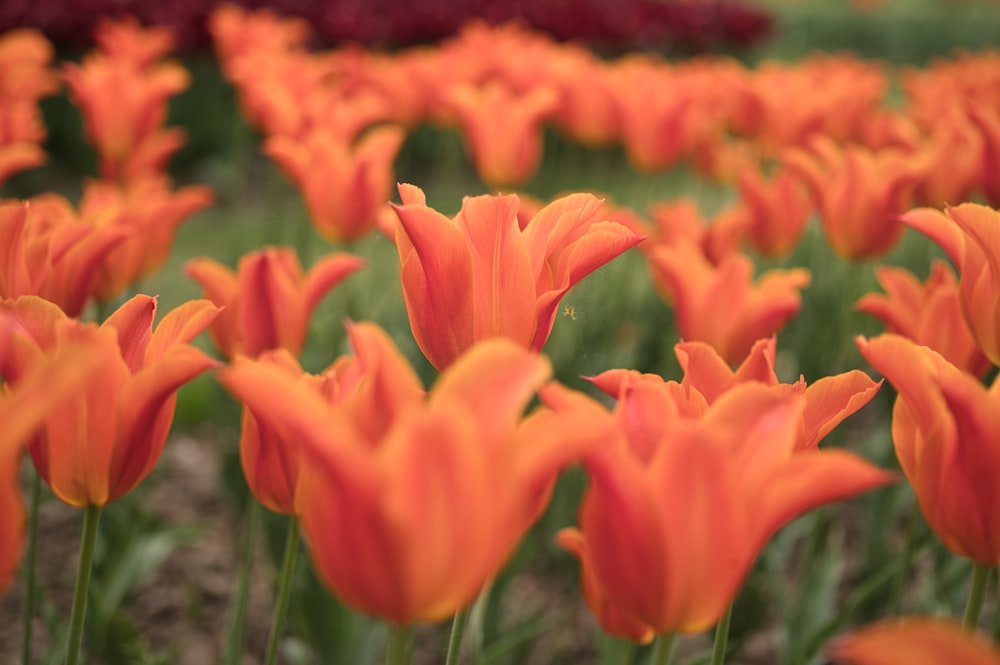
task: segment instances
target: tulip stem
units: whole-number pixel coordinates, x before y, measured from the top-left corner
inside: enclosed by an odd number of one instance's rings
[[[731,603],[718,624],[715,631],[712,656],[711,665],[722,665],[725,659],[728,643],[728,638],[733,610],[733,604]]]
[[[992,567],[978,563],[974,564],[969,593],[963,619],[963,628],[973,632],[977,629],[980,613],[983,605],[987,583]]]
[[[655,645],[651,665],[669,665],[672,657],[674,643],[676,640],[676,633],[663,633],[658,636]]]
[[[94,551],[102,507],[90,505],[84,509],[84,518],[74,595],[66,660],[66,665],[74,665],[78,663],[83,634],[85,616],[90,584]]]
[[[390,624],[386,654],[386,665],[407,665],[410,661],[410,643],[412,635],[412,627]]]
[[[619,652],[620,654],[620,665],[631,665],[635,649],[635,643],[630,640],[621,640]]]
[[[277,659],[278,650],[283,634],[291,592],[299,545],[299,527],[298,520],[293,517],[288,527],[282,567],[277,592],[277,600],[272,621],[272,626],[265,658],[264,665],[274,665]]]
[[[470,609],[467,607],[460,610],[454,615],[446,659],[446,665],[458,665],[462,647],[462,643],[470,612]]]
[[[242,549],[238,585],[233,602],[230,607],[231,612],[226,641],[224,663],[228,665],[238,665],[241,661],[244,648],[246,616],[249,603],[249,588],[253,565],[257,526],[259,520],[260,504],[250,496],[248,503],[241,549]]]
[[[38,526],[38,513],[41,500],[41,482],[40,475],[35,471],[32,475],[30,494],[30,499],[27,530],[27,541],[25,569],[26,590],[23,617],[22,665],[30,665],[32,654],[32,644],[33,622],[36,598],[38,594],[38,582],[35,572],[36,550]]]

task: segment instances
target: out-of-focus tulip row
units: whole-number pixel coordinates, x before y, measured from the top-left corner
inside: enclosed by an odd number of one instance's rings
[[[562,2],[555,0],[528,1],[464,0],[425,0],[419,4],[388,0],[350,1],[312,3],[293,0],[271,0],[265,4],[280,13],[301,17],[316,28],[317,37],[327,44],[349,42],[375,46],[398,46],[432,42],[451,36],[473,17],[488,17],[497,24],[516,20],[553,34],[560,39],[584,41],[596,46],[621,50],[664,45],[679,49],[746,48],[768,37],[773,23],[769,14],[747,0],[641,0]],[[183,49],[206,47],[209,41],[204,18],[223,1],[187,2],[183,0],[149,3],[138,0],[40,0],[30,3],[5,3],[0,6],[0,31],[16,26],[34,26],[59,43],[85,47],[99,18],[131,14],[145,23],[169,27]],[[258,2],[241,2],[249,8],[262,5]]]
[[[151,473],[165,445],[179,387],[208,370],[244,404],[239,450],[246,481],[256,500],[301,528],[314,568],[331,592],[357,611],[387,620],[402,637],[388,647],[388,663],[405,663],[406,626],[456,617],[456,627],[545,509],[560,472],[579,462],[590,480],[575,527],[559,531],[557,542],[580,559],[582,595],[605,632],[638,644],[658,639],[655,664],[667,662],[673,637],[720,627],[722,661],[730,610],[759,553],[784,525],[815,508],[894,482],[895,475],[846,450],[819,446],[828,433],[874,398],[882,385],[857,369],[812,381],[783,382],[777,373],[777,333],[798,311],[809,267],[770,270],[755,281],[753,255],[788,256],[815,209],[834,253],[850,261],[883,256],[908,226],[934,239],[958,271],[937,263],[926,282],[897,267],[879,269],[885,294],[868,294],[857,307],[885,321],[890,333],[856,342],[862,356],[898,390],[891,428],[897,456],[929,526],[947,548],[977,565],[966,628],[976,627],[983,583],[1000,558],[998,389],[981,379],[1000,359],[1000,212],[982,204],[943,205],[981,195],[996,204],[1000,130],[1000,60],[995,54],[969,55],[901,75],[908,102],[903,110],[885,109],[886,69],[841,55],[751,70],[720,59],[671,64],[636,55],[610,62],[520,28],[473,25],[441,46],[386,55],[360,51],[308,52],[304,22],[225,6],[210,21],[219,56],[269,154],[302,190],[315,229],[330,242],[354,241],[377,229],[396,244],[401,289],[414,341],[440,376],[429,389],[387,333],[372,322],[346,324],[351,351],[315,375],[298,363],[314,310],[326,293],[365,265],[356,255],[330,252],[305,269],[291,248],[266,247],[243,256],[235,270],[203,257],[184,268],[206,293],[156,320],[157,298],[123,294],[167,259],[177,224],[212,201],[205,186],[174,189],[163,169],[185,138],[165,125],[167,99],[187,86],[187,72],[164,58],[173,44],[169,32],[128,21],[101,24],[95,51],[55,75],[45,68],[52,54],[38,34],[20,31],[0,43],[0,117],[24,118],[10,138],[10,172],[36,164],[43,135],[34,104],[62,80],[80,111],[101,171],[76,205],[54,194],[0,205],[0,411],[5,425],[0,441],[0,586],[10,583],[20,556],[24,512],[17,480],[24,448],[57,499],[85,511],[84,565],[102,507],[131,491]],[[401,184],[391,205],[392,164],[407,129],[425,120],[461,126],[481,177],[491,184],[521,184],[538,165],[543,121],[588,145],[620,141],[638,168],[662,169],[687,158],[706,175],[739,184],[740,202],[707,223],[693,201],[669,201],[643,214],[585,192],[541,202],[514,193],[467,197],[453,218],[434,210],[420,186]],[[599,396],[555,382],[545,351],[563,297],[585,277],[635,247],[644,254],[661,297],[674,309],[681,380],[614,367],[589,379]],[[904,648],[951,662],[997,663],[995,652],[946,623],[912,621],[841,638],[830,653],[847,664],[876,665]],[[87,588],[73,608],[68,662],[76,663]],[[190,344],[207,329],[225,366]],[[97,323],[80,320],[97,308]]]

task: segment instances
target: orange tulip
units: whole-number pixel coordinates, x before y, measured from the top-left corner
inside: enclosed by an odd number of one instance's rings
[[[738,362],[747,355],[755,341],[776,333],[799,310],[801,303],[799,291],[810,284],[811,274],[805,269],[771,270],[764,273],[757,282],[753,283],[753,264],[747,256],[735,251],[726,255],[717,266],[712,265],[699,248],[687,241],[655,247],[647,254],[655,278],[667,284],[674,297],[675,323],[682,339],[708,342],[730,365]]]
[[[857,302],[856,309],[881,319],[886,325],[888,332],[901,335],[921,345],[927,346],[939,352],[950,362],[960,368],[977,376],[983,376],[990,367],[990,362],[979,348],[963,318],[958,283],[952,271],[944,261],[935,261],[930,275],[925,283],[919,282],[916,277],[904,269],[884,265],[876,269],[876,276],[886,294],[868,294]]]
[[[344,253],[330,254],[318,261],[306,274],[292,249],[269,247],[243,256],[235,273],[225,266],[206,258],[191,260],[185,266],[185,272],[202,286],[206,297],[224,309],[210,326],[212,338],[223,357],[230,359],[240,353],[253,357],[266,349],[285,348],[295,356],[300,355],[308,332],[310,316],[325,294],[346,277],[363,266],[364,261],[356,256]]]
[[[128,237],[127,229],[109,227],[97,228],[77,220],[75,212],[66,200],[53,193],[22,203],[0,203],[0,245],[8,249],[0,255],[0,298],[13,298],[23,295],[37,295],[57,304],[68,316],[77,317],[81,315],[95,291],[98,274],[107,255]]]
[[[995,646],[974,634],[964,630],[958,625],[940,618],[907,618],[897,621],[884,621],[865,627],[854,633],[836,638],[827,650],[831,660],[841,665],[896,665],[902,662],[911,665],[1000,665],[1000,653]]]
[[[786,170],[780,170],[769,180],[765,180],[758,169],[742,169],[738,177],[738,182],[741,200],[739,211],[744,220],[742,225],[743,231],[751,247],[762,256],[773,258],[785,257],[794,250],[806,228],[813,205],[795,178]]]
[[[6,384],[0,387],[0,422],[4,423],[0,431],[0,596],[6,590],[18,566],[24,537],[25,517],[19,477],[22,447],[58,406],[76,392],[96,368],[97,362],[85,344],[70,344],[34,362],[18,380],[16,386]],[[23,352],[14,338],[11,319],[0,317],[0,358]]]
[[[816,448],[821,440],[844,420],[867,404],[881,388],[881,382],[876,383],[863,372],[856,370],[822,378],[808,385],[802,376],[796,383],[781,383],[775,371],[776,339],[772,337],[755,342],[750,352],[737,369],[733,370],[714,348],[703,342],[682,342],[675,345],[675,353],[684,375],[680,384],[665,381],[657,375],[641,374],[627,370],[609,370],[589,380],[612,397],[618,398],[637,380],[673,392],[673,401],[683,414],[696,416],[730,390],[743,383],[752,382],[763,384],[785,393],[802,395],[806,401],[795,449],[800,450]]]
[[[1000,486],[996,481],[1000,468],[1000,448],[996,445],[1000,432],[1000,382],[987,389],[975,377],[958,369],[933,350],[896,335],[886,334],[870,340],[858,339],[858,346],[863,356],[896,387],[898,394],[893,411],[892,434],[898,460],[915,491],[922,512],[933,531],[953,552],[989,567],[1000,563],[1000,532],[995,527],[1000,519]]]
[[[394,206],[400,222],[395,237],[401,264],[402,287],[413,334],[423,353],[436,368],[443,369],[476,341],[490,337],[506,337],[529,349],[540,351],[551,332],[560,299],[582,278],[643,240],[618,223],[600,221],[601,201],[590,194],[572,194],[548,204],[521,229],[518,222],[519,199],[516,195],[466,197],[458,215],[452,220],[427,206],[423,191],[411,185],[399,186],[403,206]]]
[[[542,122],[554,112],[558,104],[558,92],[550,86],[537,87],[527,94],[517,94],[499,81],[494,80],[480,87],[461,85],[447,91],[447,102],[454,111],[461,126],[468,153],[472,155],[476,170],[483,182],[492,187],[514,187],[524,184],[535,173],[542,159]]]
[[[160,455],[172,421],[176,390],[215,363],[203,353],[186,343],[206,327],[219,310],[207,301],[192,301],[167,314],[153,332],[157,299],[139,294],[124,304],[98,328],[67,317],[57,306],[32,295],[0,302],[0,317],[7,318],[34,340],[34,346],[11,358],[0,358],[0,373],[15,383],[37,357],[81,340],[88,344],[99,365],[83,389],[78,391],[59,409],[59,416],[46,422],[44,434],[32,442],[29,449],[39,473],[59,499],[74,507],[102,506],[130,491],[150,473]]]
[[[616,410],[620,415],[620,435],[593,452],[585,462],[592,481],[580,509],[580,529],[561,532],[558,540],[582,553],[583,575],[601,593],[590,596],[613,606],[621,622],[603,625],[606,630],[631,626],[633,631],[616,633],[630,639],[648,639],[655,633],[697,633],[714,625],[732,602],[758,553],[774,533],[794,518],[822,504],[846,498],[889,482],[893,476],[844,451],[797,450],[796,441],[805,406],[804,398],[754,383],[741,384],[724,394],[698,418],[685,417],[666,392],[638,382],[621,395]]]
[[[425,399],[416,375],[383,331],[369,323],[349,328],[355,356],[332,369],[340,375],[324,394],[275,365],[239,357],[219,377],[251,410],[258,420],[301,447],[296,506],[314,565],[323,581],[352,608],[401,624],[442,620],[469,604],[489,578],[493,577],[539,512],[538,497],[550,487],[558,470],[579,455],[579,443],[560,434],[560,423],[543,415],[522,420],[521,414],[535,390],[547,379],[551,368],[545,359],[502,339],[483,341],[448,368]]]
[[[104,258],[94,291],[96,299],[106,302],[116,299],[138,280],[149,275],[161,267],[172,251],[174,237],[180,225],[196,212],[212,203],[213,197],[211,189],[200,185],[190,185],[174,191],[165,177],[153,175],[120,185],[108,182],[94,181],[87,183],[79,209],[80,219],[94,226],[122,229],[128,232],[128,237]]]
[[[904,229],[896,217],[908,207],[911,191],[920,176],[912,159],[902,150],[886,149],[875,152],[857,145],[839,146],[829,137],[817,137],[806,147],[787,150],[783,161],[786,168],[800,178],[807,187],[814,203],[820,214],[823,230],[831,247],[838,256],[851,261],[869,259],[883,255],[896,245]]]
[[[45,153],[39,144],[45,139],[46,133],[37,104],[39,99],[55,92],[59,88],[55,76],[46,68],[53,56],[52,46],[41,33],[30,29],[14,29],[0,36],[0,184],[16,172],[42,164],[45,160]]]
[[[982,151],[981,178],[982,189],[987,201],[994,206],[1000,206],[1000,113],[993,107],[980,107],[979,103],[972,103],[969,113],[969,117],[981,133],[983,149]]]
[[[1000,365],[1000,257],[1000,212],[984,206],[969,203],[954,207],[947,207],[944,213],[930,209],[914,209],[903,216],[903,222],[927,235],[944,249],[958,269],[960,276],[959,293],[962,310],[968,327],[980,348],[994,365]]]
[[[112,56],[102,53],[93,53],[85,57],[81,65],[71,63],[64,66],[63,75],[73,101],[81,110],[88,139],[98,152],[101,164],[100,169],[103,177],[110,180],[121,180],[125,174],[136,170],[127,166],[134,153],[148,153],[152,148],[146,145],[146,141],[161,145],[165,141],[176,149],[178,140],[176,130],[164,140],[161,127],[167,118],[167,100],[189,86],[189,74],[181,65],[169,63],[151,64],[143,67],[134,59]],[[144,41],[138,37],[134,40],[140,44]]]
[[[317,128],[301,139],[295,139],[285,136],[274,136],[266,140],[263,151],[276,162],[301,191],[309,211],[312,223],[321,236],[331,242],[357,241],[375,229],[379,212],[390,197],[393,161],[404,139],[404,131],[398,126],[383,126],[369,131],[352,146],[350,138],[346,139],[327,129]]]

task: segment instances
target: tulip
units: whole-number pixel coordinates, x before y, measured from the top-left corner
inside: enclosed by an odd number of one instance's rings
[[[274,136],[265,141],[264,152],[278,164],[301,191],[309,211],[311,220],[318,233],[329,242],[352,242],[360,239],[375,229],[379,211],[390,196],[393,161],[404,139],[403,129],[395,126],[382,126],[369,131],[354,144],[325,128],[317,128],[299,140],[284,136]]]
[[[220,373],[220,380],[245,403],[259,421],[273,428],[281,437],[299,442],[302,457],[295,502],[314,566],[324,582],[351,607],[400,625],[441,620],[466,607],[498,570],[539,512],[539,497],[547,492],[560,469],[580,454],[580,442],[561,434],[562,423],[542,414],[521,420],[526,403],[551,372],[548,361],[502,338],[481,342],[447,369],[425,398],[415,373],[383,331],[370,324],[357,324],[348,329],[356,355],[335,365],[322,393],[314,382],[298,380],[281,367],[240,357]]]
[[[305,342],[312,312],[327,292],[365,263],[360,258],[346,253],[331,254],[318,261],[308,272],[304,272],[294,252],[286,248],[269,247],[243,256],[235,272],[212,260],[205,258],[189,261],[185,266],[185,272],[202,286],[207,298],[224,309],[209,327],[213,340],[223,357],[230,359],[239,354],[255,356],[267,349],[286,348],[294,357],[299,355]]]
[[[0,185],[14,173],[43,164],[46,154],[39,144],[45,139],[46,132],[37,104],[39,99],[57,91],[58,84],[53,74],[46,68],[53,55],[53,48],[42,34],[32,29],[13,29],[0,36],[0,129]]]
[[[979,637],[961,629],[958,625],[939,618],[906,618],[898,621],[884,621],[863,628],[856,632],[836,638],[827,650],[831,660],[840,665],[895,665],[900,662],[912,665],[940,665],[944,663],[956,665],[1000,665],[1000,653],[994,645]]]
[[[153,331],[157,299],[141,295],[129,299],[98,328],[67,317],[57,306],[32,295],[0,302],[0,316],[10,320],[31,338],[35,345],[14,357],[0,359],[0,373],[15,384],[35,359],[79,340],[89,345],[89,353],[96,358],[99,370],[93,373],[84,388],[72,395],[72,404],[62,406],[58,417],[46,421],[43,435],[32,441],[29,450],[39,474],[60,500],[74,507],[101,507],[129,492],[151,472],[160,455],[172,421],[177,389],[216,363],[187,343],[206,327],[219,310],[207,301],[192,301],[168,313]]]
[[[754,264],[741,252],[729,252],[716,267],[690,241],[654,247],[647,255],[654,278],[667,284],[674,298],[675,322],[682,339],[701,341],[711,344],[729,364],[734,364],[746,356],[756,340],[773,335],[799,310],[801,303],[799,291],[811,282],[810,272],[804,269],[772,270],[765,272],[756,283],[752,282]]]
[[[901,467],[914,489],[922,512],[932,530],[949,549],[984,566],[1000,564],[1000,533],[994,527],[1000,517],[1000,489],[994,479],[1000,472],[1000,460],[995,443],[1000,435],[1000,394],[997,382],[992,389],[984,388],[979,380],[955,367],[935,351],[893,334],[885,334],[869,340],[858,338],[858,348],[871,365],[891,382],[898,392],[893,411],[892,436]]]
[[[927,346],[941,353],[947,360],[961,369],[977,376],[982,376],[989,370],[990,362],[979,348],[962,315],[958,283],[951,269],[942,261],[935,261],[928,279],[923,283],[905,269],[883,266],[876,269],[876,275],[886,294],[868,294],[857,302],[856,309],[881,319],[886,325],[888,332],[901,335],[920,345]]]
[[[583,277],[642,241],[643,237],[614,222],[600,221],[601,201],[590,194],[573,194],[554,201],[537,213],[522,230],[518,222],[519,199],[516,195],[465,197],[460,213],[452,220],[428,207],[422,190],[409,184],[399,186],[403,206],[394,206],[399,221],[395,238],[401,265],[401,281],[412,332],[425,357],[440,371],[478,340],[505,336],[525,348],[540,351],[552,330],[560,299]]]
[[[904,229],[895,216],[907,208],[911,191],[920,176],[913,162],[902,151],[887,149],[874,152],[857,145],[840,148],[829,137],[815,138],[806,148],[789,149],[783,160],[785,167],[801,179],[808,189],[814,204],[820,213],[823,230],[832,249],[840,257],[850,261],[869,259],[883,255],[896,245]]]
[[[758,169],[744,169],[739,173],[738,182],[741,200],[740,210],[745,221],[742,226],[745,235],[752,248],[763,256],[773,258],[785,257],[793,251],[805,230],[812,208],[808,197],[794,177],[786,170],[780,170],[769,180],[765,180]]]
[[[174,237],[180,225],[196,212],[212,203],[213,195],[209,188],[201,185],[190,185],[174,191],[165,177],[154,175],[120,185],[103,181],[92,181],[87,184],[79,208],[80,219],[94,226],[121,229],[128,233],[127,239],[113,249],[103,260],[94,290],[95,296],[99,301],[106,302],[116,299],[138,280],[149,275],[161,267],[172,251]]]
[[[554,112],[558,104],[558,95],[555,89],[547,86],[539,87],[524,95],[517,94],[498,82],[493,81],[479,88],[466,85],[456,87],[447,93],[447,103],[453,108],[461,126],[468,153],[472,155],[476,170],[483,182],[492,187],[516,187],[528,181],[538,168],[542,157],[542,122]]]
[[[9,249],[0,255],[0,298],[13,298],[24,295],[38,295],[58,305],[69,317],[81,316],[96,289],[98,275],[108,254],[129,237],[125,228],[103,227],[99,228],[77,220],[75,212],[65,199],[51,193],[24,203],[0,203],[0,245]]]
[[[19,477],[22,448],[33,434],[67,398],[77,391],[96,367],[96,361],[85,344],[72,343],[35,361],[19,379],[16,386],[0,386],[0,422],[4,423],[0,431],[0,596],[5,591],[12,579],[20,560],[25,526],[24,508]],[[22,352],[12,338],[9,319],[3,316],[0,320],[0,358]]]
[[[944,249],[958,269],[960,275],[959,296],[965,321],[980,348],[994,365],[1000,365],[1000,326],[997,322],[1000,314],[1000,212],[985,206],[968,203],[953,207],[946,207],[944,213],[926,208],[911,210],[902,217],[903,222],[927,235]]]
[[[652,634],[697,633],[714,625],[730,605],[753,562],[770,537],[792,519],[820,505],[848,497],[889,482],[892,476],[845,451],[798,450],[796,444],[805,406],[805,398],[753,383],[738,385],[719,398],[698,418],[685,417],[667,394],[640,383],[625,391],[617,404],[621,433],[588,455],[584,463],[592,482],[580,506],[580,529],[560,532],[559,541],[582,553],[583,576],[599,593],[591,592],[591,600],[603,598],[603,609],[591,607],[599,617],[608,616],[608,604],[614,607],[618,620],[603,627],[629,639],[648,639]]]

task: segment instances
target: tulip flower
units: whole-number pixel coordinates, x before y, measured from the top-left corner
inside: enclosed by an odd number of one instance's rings
[[[711,220],[706,220],[700,210],[697,201],[690,197],[682,197],[669,201],[657,202],[650,206],[650,215],[653,225],[648,241],[640,247],[647,255],[657,247],[664,244],[668,245],[681,240],[689,240],[700,246],[704,255],[712,264],[717,265],[731,252],[738,250],[743,240],[745,230],[743,220],[732,214],[731,209],[723,211]],[[661,290],[667,290],[666,284],[660,284]]]
[[[79,208],[80,219],[94,226],[122,229],[128,233],[127,239],[113,249],[103,260],[94,290],[95,297],[102,302],[114,300],[138,280],[149,275],[161,267],[172,251],[174,237],[180,225],[196,212],[212,203],[213,197],[211,189],[200,185],[190,185],[174,191],[165,177],[154,175],[120,185],[103,181],[92,181],[87,184]]]
[[[920,176],[913,161],[902,151],[887,149],[874,152],[857,145],[839,147],[829,137],[817,137],[807,147],[791,149],[785,153],[783,161],[786,168],[800,178],[807,187],[814,203],[820,213],[823,230],[832,249],[840,257],[850,261],[869,259],[883,255],[896,245],[904,229],[896,217],[908,207],[911,191]]]
[[[395,126],[382,126],[369,131],[354,144],[326,128],[317,128],[302,139],[294,139],[284,136],[274,136],[265,141],[264,152],[278,164],[301,191],[309,211],[311,220],[318,233],[329,242],[352,242],[360,239],[376,228],[378,213],[390,196],[393,162],[404,138],[403,129]]]
[[[454,111],[461,126],[468,153],[472,155],[476,170],[483,182],[492,187],[516,187],[528,181],[538,168],[542,157],[542,122],[554,112],[558,104],[558,92],[552,87],[538,87],[524,95],[516,94],[498,81],[492,81],[481,87],[459,86],[447,92],[447,103]]]
[[[892,432],[896,452],[903,470],[914,489],[921,509],[930,527],[949,549],[984,566],[1000,564],[1000,534],[994,527],[1000,517],[1000,487],[993,481],[1000,472],[1000,460],[994,444],[1000,434],[1000,393],[995,382],[993,389],[984,388],[977,378],[958,369],[936,352],[897,335],[885,334],[869,340],[859,338],[857,344],[862,354],[899,392],[893,411]]]
[[[989,370],[990,362],[979,348],[962,315],[958,283],[952,271],[944,261],[935,261],[928,279],[923,283],[905,269],[882,265],[876,269],[876,276],[886,294],[868,294],[857,302],[856,309],[881,319],[886,325],[888,332],[901,335],[920,345],[928,346],[942,354],[947,360],[961,369],[977,376],[982,376]]]
[[[1000,206],[1000,161],[1000,114],[993,108],[978,108],[978,104],[972,104],[970,110],[969,117],[981,133],[983,145],[981,169],[981,179],[982,189],[987,201],[993,206]]]
[[[78,220],[75,212],[66,200],[56,194],[48,194],[24,203],[0,202],[0,245],[8,249],[0,255],[0,298],[13,298],[24,295],[37,295],[57,304],[68,316],[77,317],[82,314],[97,286],[97,278],[107,256],[129,236],[127,229],[111,227],[96,227]]]
[[[356,356],[333,367],[336,376],[322,395],[314,382],[298,380],[281,367],[240,357],[219,375],[222,382],[242,400],[259,421],[302,446],[295,503],[314,565],[321,579],[351,607],[401,625],[440,620],[467,606],[503,563],[538,513],[538,497],[550,487],[559,469],[580,455],[580,443],[559,433],[563,424],[545,416],[521,418],[526,403],[551,373],[547,360],[502,338],[480,342],[448,368],[425,398],[415,373],[383,331],[370,324],[356,324],[348,330]]]
[[[15,173],[42,164],[45,160],[45,153],[39,144],[45,139],[46,132],[38,107],[38,100],[55,92],[59,88],[55,76],[46,68],[53,56],[52,46],[41,33],[31,29],[13,29],[0,36],[0,184]]]
[[[395,238],[401,265],[401,281],[412,332],[425,357],[440,371],[477,341],[490,337],[506,337],[531,350],[540,351],[552,330],[560,299],[583,277],[644,240],[619,224],[600,220],[601,201],[590,194],[573,194],[554,201],[540,211],[522,229],[518,222],[519,198],[515,195],[466,197],[456,219],[450,219],[427,206],[423,191],[411,185],[399,186],[403,206],[394,206],[399,222]]]
[[[190,76],[179,64],[164,63],[141,67],[133,60],[94,52],[85,57],[81,65],[69,63],[64,67],[63,76],[73,101],[81,110],[88,139],[100,155],[102,177],[111,180],[121,180],[124,174],[131,170],[126,166],[134,153],[148,151],[147,141],[159,143],[165,140],[160,133],[167,116],[167,99],[188,88]],[[177,138],[170,138],[167,143],[176,144]]]
[[[1000,365],[1000,326],[997,322],[1000,314],[1000,212],[985,206],[974,204],[963,204],[956,207],[947,207],[944,213],[930,209],[913,209],[902,217],[903,222],[928,236],[944,249],[958,269],[960,277],[959,296],[966,324],[981,349],[994,365]]]
[[[781,383],[775,371],[776,337],[757,340],[742,363],[734,370],[714,348],[706,343],[694,341],[677,343],[673,349],[684,375],[681,383],[668,382],[654,374],[640,374],[627,370],[608,370],[589,380],[612,398],[620,398],[636,380],[674,392],[673,401],[682,414],[697,416],[727,392],[742,383],[755,382],[792,394],[802,395],[806,401],[795,449],[800,450],[816,448],[821,440],[845,419],[865,406],[879,391],[882,382],[875,382],[863,372],[856,370],[822,378],[808,385],[802,376],[796,383]]]
[[[771,270],[764,273],[757,282],[753,282],[753,264],[747,256],[739,252],[731,252],[715,267],[699,249],[688,241],[655,247],[647,254],[654,278],[667,284],[674,298],[675,323],[682,339],[704,341],[713,346],[728,363],[735,364],[747,355],[756,340],[774,335],[802,306],[799,291],[810,284],[811,274],[805,269]]]
[[[25,527],[24,509],[19,477],[23,448],[35,432],[61,404],[82,386],[96,367],[96,361],[85,344],[73,343],[39,359],[28,367],[15,386],[8,385],[0,386],[0,422],[4,423],[0,431],[0,596],[4,592],[12,579],[20,559]],[[11,320],[3,316],[0,320],[0,358],[22,352],[12,338]]]
[[[591,483],[580,508],[580,528],[562,531],[557,539],[573,551],[582,552],[583,578],[592,589],[589,601],[598,618],[614,616],[603,628],[629,639],[647,640],[654,634],[701,632],[715,624],[730,605],[760,550],[783,525],[815,507],[851,496],[889,482],[893,476],[842,450],[798,450],[796,444],[805,406],[805,398],[755,383],[742,384],[726,392],[698,418],[685,417],[666,392],[638,383],[622,394],[616,408],[621,423],[619,436],[610,438],[584,460]]]
[[[231,359],[239,353],[253,357],[268,349],[285,348],[297,357],[301,352],[308,332],[310,316],[325,294],[346,277],[363,266],[363,259],[344,253],[329,254],[314,265],[308,272],[304,272],[293,250],[286,248],[269,247],[243,256],[235,272],[212,260],[205,258],[189,261],[185,266],[185,272],[202,286],[207,298],[224,309],[210,326],[211,337],[224,358]]]
[[[786,170],[780,170],[769,180],[765,180],[758,169],[745,169],[740,171],[738,182],[741,200],[739,209],[744,220],[742,226],[744,234],[752,248],[764,257],[779,258],[789,255],[798,244],[806,228],[812,208],[811,201],[796,179]]]
[[[58,416],[47,420],[43,433],[28,448],[39,474],[60,500],[74,507],[101,507],[129,492],[151,472],[160,455],[172,421],[176,389],[216,364],[202,352],[186,344],[209,324],[219,310],[207,301],[192,301],[168,313],[153,331],[157,299],[140,295],[128,300],[98,328],[69,318],[55,305],[32,295],[0,302],[0,316],[10,320],[34,341],[34,345],[13,357],[0,359],[0,373],[15,384],[37,358],[80,340],[87,344],[100,369],[92,374],[84,388],[72,395],[72,405],[64,405]]]
[[[830,660],[839,665],[894,665],[901,663],[912,665],[1000,665],[1000,653],[994,645],[950,622],[939,618],[907,618],[896,621],[883,621],[863,628],[853,633],[836,638],[827,650]]]

